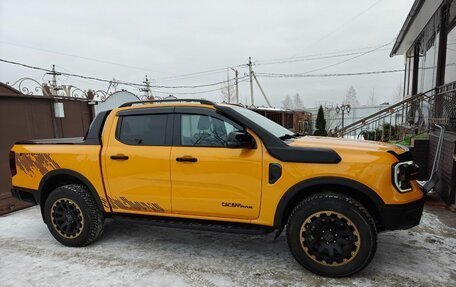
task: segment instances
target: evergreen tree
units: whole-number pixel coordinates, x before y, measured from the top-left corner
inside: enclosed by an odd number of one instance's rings
[[[319,136],[327,136],[326,125],[326,121],[324,117],[324,114],[323,107],[320,105],[318,112],[316,122],[316,126],[315,124],[316,129],[314,133],[314,135]]]

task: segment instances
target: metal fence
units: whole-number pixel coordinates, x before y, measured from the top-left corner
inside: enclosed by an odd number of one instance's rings
[[[82,101],[77,99],[68,99],[40,96],[25,95],[8,91],[4,94],[0,88],[0,196],[0,215],[27,206],[24,202],[18,201],[11,197],[11,178],[10,174],[8,153],[13,144],[17,141],[29,139],[46,138],[69,137],[83,136],[87,130],[91,121],[92,115],[91,108],[86,101]],[[64,118],[57,118],[54,112],[53,106],[55,102],[63,103],[64,111]]]
[[[456,131],[456,94],[455,96],[456,81],[446,85],[418,94],[409,97],[397,103],[347,126],[337,132],[339,137],[362,139],[378,141],[399,141],[408,136],[412,136],[423,133],[427,133],[432,129],[433,124],[437,123],[445,125],[448,131]]]
[[[435,97],[435,103],[433,111],[435,117],[432,119],[434,123],[439,123],[446,126],[446,130],[456,132],[456,82],[453,82],[437,88],[437,93]]]

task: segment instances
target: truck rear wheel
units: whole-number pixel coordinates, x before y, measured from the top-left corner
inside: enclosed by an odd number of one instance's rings
[[[103,214],[92,195],[86,186],[77,184],[69,184],[55,189],[48,197],[45,203],[44,210],[45,221],[52,235],[63,245],[74,247],[86,246],[96,240],[101,234],[103,230],[104,218]]]
[[[328,192],[316,194],[305,199],[295,207],[289,218],[287,229],[287,241],[292,254],[301,265],[310,271],[319,275],[330,277],[345,277],[359,272],[369,264],[375,254],[377,241],[377,234],[374,221],[366,209],[357,201],[342,194]]]

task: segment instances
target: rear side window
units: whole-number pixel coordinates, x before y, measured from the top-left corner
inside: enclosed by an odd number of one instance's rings
[[[118,140],[125,144],[134,145],[157,146],[161,146],[165,145],[166,132],[167,118],[167,114],[152,114],[148,115],[142,115],[122,116],[119,124],[118,135]]]

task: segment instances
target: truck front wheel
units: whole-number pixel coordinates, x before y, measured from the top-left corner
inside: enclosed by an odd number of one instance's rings
[[[69,184],[55,189],[48,197],[45,203],[44,210],[45,221],[52,235],[63,245],[74,247],[86,246],[96,240],[101,234],[103,230],[104,219],[102,211],[98,207],[96,202],[89,190],[84,185],[74,184]]]
[[[367,210],[357,201],[343,194],[327,192],[313,195],[305,199],[295,207],[289,218],[287,229],[287,240],[291,253],[302,266],[314,273],[329,277],[343,277],[352,275],[360,271],[370,263],[376,251],[377,234],[374,222]]]

